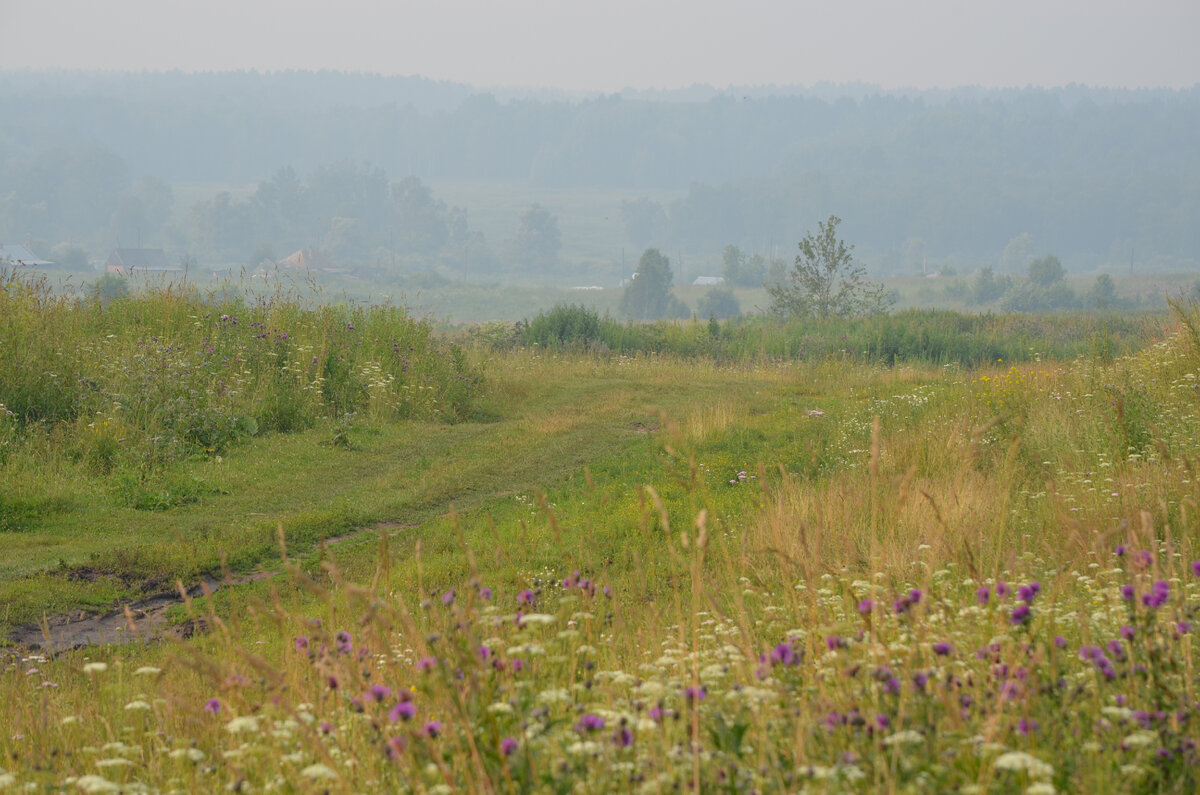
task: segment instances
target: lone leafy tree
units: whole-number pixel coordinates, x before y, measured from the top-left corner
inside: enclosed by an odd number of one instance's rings
[[[670,307],[672,277],[669,261],[658,249],[649,248],[641,256],[637,270],[631,282],[626,286],[621,305],[622,313],[633,320],[650,320],[660,318],[667,314]]]
[[[810,232],[800,241],[795,263],[781,284],[768,285],[772,310],[780,314],[813,317],[820,319],[835,317],[855,317],[886,312],[893,301],[882,286],[867,282],[865,268],[852,260],[853,247],[838,238],[836,232],[840,219],[831,215],[827,222],[820,222],[817,235]]]

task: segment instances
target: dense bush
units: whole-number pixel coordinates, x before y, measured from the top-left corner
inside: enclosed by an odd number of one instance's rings
[[[105,471],[123,463],[153,468],[185,456],[218,454],[239,439],[263,431],[289,432],[311,427],[318,419],[358,412],[384,420],[417,419],[454,422],[471,413],[479,379],[457,348],[436,341],[428,324],[395,307],[304,306],[289,297],[247,298],[226,295],[203,297],[191,289],[168,288],[107,300],[54,295],[44,283],[14,269],[0,272],[0,404],[6,418],[5,447],[12,448],[14,431],[41,424],[74,439],[81,455]]]
[[[580,345],[618,353],[666,353],[734,360],[760,356],[795,359],[836,357],[887,365],[903,361],[967,366],[1048,358],[1067,359],[1095,353],[1099,343],[1109,356],[1137,349],[1162,336],[1161,316],[1093,312],[1040,316],[1024,314],[970,315],[949,311],[916,309],[856,319],[831,319],[824,321],[796,318],[785,321],[772,317],[738,317],[715,325],[699,320],[691,322],[622,323],[582,307],[559,307],[534,319],[520,332],[523,343],[558,348]]]

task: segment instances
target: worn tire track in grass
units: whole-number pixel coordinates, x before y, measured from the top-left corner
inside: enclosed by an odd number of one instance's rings
[[[143,639],[145,632],[129,633],[124,606],[142,612],[138,622],[157,629],[165,624],[164,612],[182,599],[171,590],[174,581],[220,587],[216,576],[224,556],[236,582],[249,582],[251,572],[268,572],[279,563],[277,528],[282,527],[290,552],[305,554],[336,538],[340,540],[375,531],[383,521],[414,528],[452,508],[474,510],[515,492],[545,487],[598,459],[618,454],[626,445],[644,441],[643,429],[657,423],[659,411],[671,415],[738,395],[751,400],[758,385],[742,373],[710,372],[706,378],[681,381],[648,373],[555,374],[548,368],[544,381],[496,422],[440,426],[412,423],[367,436],[356,451],[331,450],[315,444],[315,434],[267,437],[230,456],[239,473],[262,472],[192,507],[149,516],[113,506],[92,506],[82,522],[76,517],[42,530],[42,565],[21,576],[0,579],[0,598],[7,610],[0,620],[5,637],[52,650],[71,648],[82,642]],[[161,590],[146,592],[144,583],[110,582],[93,590],[67,578],[95,549],[78,541],[89,527],[111,527],[130,520],[106,554],[165,562],[155,576]],[[57,558],[68,564],[55,570],[44,564]],[[290,456],[296,465],[279,468],[277,461]],[[198,551],[195,538],[200,535],[207,546]],[[43,628],[53,630],[48,644]]]

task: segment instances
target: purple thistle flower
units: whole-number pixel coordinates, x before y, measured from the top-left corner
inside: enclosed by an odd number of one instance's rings
[[[501,740],[500,749],[504,756],[511,756],[517,751],[519,744],[515,738],[511,737],[506,737]]]
[[[295,639],[295,648],[298,650],[305,650],[309,648],[309,639],[305,636],[300,636]]]
[[[1053,644],[1055,648],[1065,648],[1067,644],[1066,639],[1061,636],[1056,636],[1053,640]]]
[[[334,728],[332,724],[328,721],[324,721],[320,724],[319,729],[322,734],[329,734],[333,732]]]
[[[1122,544],[1117,544],[1114,551],[1115,555],[1119,557],[1126,555],[1126,547]]]
[[[395,705],[389,713],[389,720],[394,723],[401,720],[406,721],[411,720],[415,715],[417,711],[416,705],[411,701],[401,701]]]
[[[771,651],[771,659],[773,664],[780,664],[786,666],[792,666],[797,664],[796,656],[790,644],[786,642],[781,642]]]
[[[427,656],[422,658],[417,662],[416,666],[418,670],[424,673],[427,673],[433,670],[437,663],[436,658]]]
[[[890,726],[891,722],[888,715],[880,713],[876,715],[874,723],[876,727],[881,730],[887,730]]]
[[[920,692],[924,692],[927,685],[929,677],[925,672],[917,672],[913,677],[914,689]]]
[[[442,722],[435,720],[425,724],[424,731],[427,736],[431,738],[436,738],[442,733]]]
[[[456,592],[453,588],[443,594],[441,598],[443,606],[450,606],[454,601],[456,596]]]
[[[608,598],[612,598],[613,592],[611,586],[605,585],[602,590],[603,595]]]
[[[403,736],[396,735],[389,738],[386,743],[388,758],[395,760],[403,753],[407,746],[407,739]]]
[[[1190,633],[1192,629],[1191,623],[1185,620],[1182,620],[1177,623],[1175,628],[1177,634],[1181,635]]]
[[[1005,581],[998,581],[995,586],[995,591],[998,598],[1002,599],[1006,597],[1010,591],[1009,587]]]
[[[901,688],[900,681],[895,677],[891,675],[883,684],[883,689],[886,694],[895,694],[899,692]]]
[[[913,604],[917,604],[921,602],[922,596],[922,590],[914,588],[909,591],[908,596],[909,601]]]
[[[477,648],[477,653],[481,660],[487,661],[492,655],[492,651],[486,645],[482,645]]]
[[[592,732],[600,730],[605,727],[606,722],[603,717],[590,713],[586,713],[580,719],[575,728],[581,733]]]
[[[221,710],[221,705],[219,700],[215,697],[209,699],[204,706],[204,711],[214,714],[218,714]]]
[[[953,653],[953,646],[948,642],[943,641],[933,644],[932,648],[935,655],[942,656],[948,656]]]
[[[1023,585],[1018,588],[1018,598],[1022,601],[1028,604],[1032,602],[1038,591],[1034,589],[1032,585]]]
[[[897,615],[901,615],[907,612],[911,604],[907,597],[902,597],[893,601],[893,610]]]
[[[482,587],[479,591],[479,597],[486,601],[490,601],[493,595],[492,590],[488,587]]]
[[[1138,562],[1147,567],[1153,563],[1153,557],[1150,551],[1146,550],[1140,550],[1137,554],[1137,558]]]
[[[827,637],[826,642],[827,648],[831,651],[835,651],[846,646],[845,642],[841,639],[839,635],[834,634]]]
[[[1195,576],[1200,577],[1200,560],[1191,562],[1191,570]]]
[[[330,675],[327,679],[327,684],[329,689],[333,690],[337,690],[340,684],[338,678],[334,675]]]
[[[990,598],[990,588],[986,586],[982,586],[977,589],[976,594],[977,600],[980,605],[983,605],[987,604]]]
[[[367,699],[372,700],[378,703],[381,702],[391,695],[391,689],[384,685],[380,684],[372,685],[367,695]]]
[[[874,601],[868,598],[865,598],[858,602],[857,608],[859,613],[865,615],[871,613],[874,607]]]
[[[1035,720],[1030,720],[1026,718],[1022,718],[1018,724],[1018,730],[1020,734],[1027,736],[1032,732],[1037,732],[1040,727],[1039,723]]]
[[[649,710],[649,715],[651,719],[657,723],[662,723],[665,716],[664,708],[660,704],[653,707]]]
[[[1134,586],[1130,584],[1126,584],[1121,587],[1121,596],[1124,601],[1133,601],[1135,594]]]
[[[707,695],[707,689],[705,685],[701,685],[698,687],[690,686],[685,689],[684,693],[685,699],[690,706],[706,699]]]
[[[522,671],[524,667],[524,663],[522,659],[518,658],[514,658],[510,660],[510,666],[513,672],[518,672]]]
[[[1131,641],[1135,635],[1135,629],[1129,625],[1123,625],[1118,632],[1125,640]]]
[[[627,748],[633,745],[634,739],[632,731],[626,727],[621,727],[614,731],[612,739],[615,746],[619,748]]]
[[[1024,625],[1030,618],[1031,611],[1028,604],[1020,604],[1011,611],[1010,618],[1010,623],[1016,626]]]
[[[533,605],[535,600],[535,595],[533,591],[529,589],[524,589],[518,595],[518,604]]]

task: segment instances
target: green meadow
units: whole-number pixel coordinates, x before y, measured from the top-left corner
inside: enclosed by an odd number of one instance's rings
[[[0,676],[0,789],[99,792],[1120,792],[1195,792],[1199,730],[1195,627],[1200,618],[1200,308],[1180,303],[1170,314],[965,315],[929,310],[827,325],[756,318],[626,326],[577,306],[446,334],[394,307],[321,304],[292,297],[164,287],[105,302],[56,294],[36,279],[9,270],[0,277],[0,621],[6,639]],[[117,614],[115,643],[65,648],[72,625]]]

